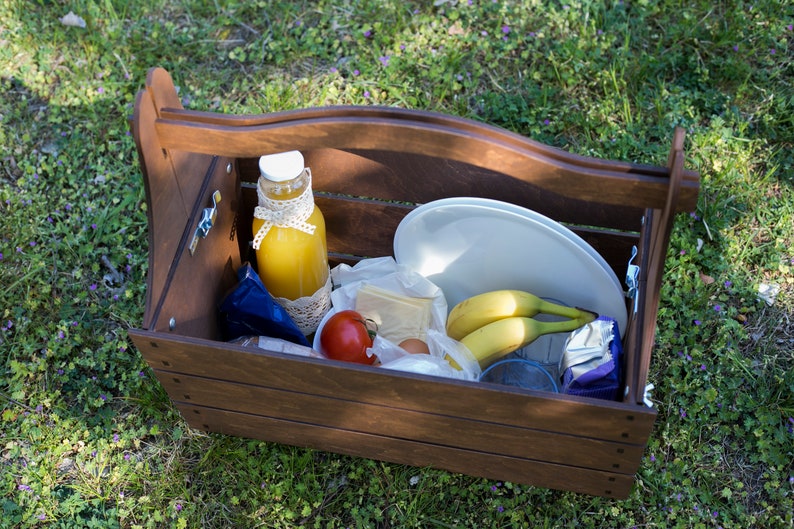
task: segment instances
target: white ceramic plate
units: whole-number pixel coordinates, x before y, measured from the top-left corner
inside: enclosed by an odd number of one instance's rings
[[[485,206],[503,210],[527,217],[555,230],[577,244],[598,262],[607,273],[613,280],[615,285],[618,289],[622,289],[620,281],[610,266],[597,250],[575,233],[563,225],[537,212],[511,203],[490,199],[471,197],[454,197],[446,200],[448,204]]]
[[[623,292],[613,271],[591,246],[568,229],[546,217],[521,207],[493,200],[472,198],[449,198],[428,203],[416,208],[403,219],[396,230],[394,241],[395,258],[397,262],[411,267],[441,288],[450,309],[461,301],[476,294],[499,289],[518,289],[530,292],[542,298],[571,306],[585,308],[615,319],[623,334],[627,317]]]

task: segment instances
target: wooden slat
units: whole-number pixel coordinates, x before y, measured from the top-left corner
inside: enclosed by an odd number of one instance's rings
[[[407,205],[383,203],[370,200],[354,199],[343,197],[316,196],[315,201],[324,214],[328,235],[329,251],[353,255],[373,257],[393,255],[394,234],[400,222],[413,208]],[[631,248],[638,243],[638,234],[632,233],[608,231],[570,226],[571,230],[581,237],[597,251],[611,265],[619,280],[622,281],[631,252]]]
[[[355,258],[387,256],[393,254],[393,241],[395,230],[402,219],[413,207],[407,205],[348,197],[317,195],[314,201],[322,211],[326,224],[327,242],[329,253],[355,256]],[[255,190],[245,188],[242,197],[242,207],[239,219],[253,219],[253,212],[257,200]],[[255,256],[244,242],[253,240],[251,222],[241,221],[237,227],[237,235],[244,243],[241,249],[241,255],[249,255],[251,260],[255,260]]]
[[[323,212],[326,222],[328,247],[330,251],[366,257],[393,256],[394,233],[401,220],[413,208],[397,204],[387,204],[353,199],[316,197],[316,202]]]
[[[189,403],[177,402],[178,407],[190,426],[197,429],[288,444],[419,467],[430,467],[476,476],[618,499],[626,498],[630,492],[634,477],[630,475],[567,466],[520,458],[500,456],[468,450],[447,447],[314,425],[195,406]]]
[[[211,125],[160,119],[155,124],[160,140],[166,148],[239,157],[253,157],[261,154],[295,149],[304,150],[316,148],[386,150],[446,158],[489,169],[494,168],[507,175],[534,184],[552,192],[575,199],[619,206],[629,204],[638,207],[663,207],[666,198],[667,178],[583,167],[553,159],[529,149],[524,149],[454,128],[425,123],[375,118],[353,117],[322,117],[287,123],[242,127]],[[681,209],[690,211],[696,206],[697,184],[688,180],[681,194]]]
[[[225,343],[133,329],[128,332],[152,368],[181,374],[225,380],[298,392],[307,392],[307,388],[318,395],[377,405],[398,407],[403,409],[557,432],[578,436],[634,444],[645,444],[653,426],[656,411],[643,407],[621,403],[481,384],[379,369],[375,367],[318,359],[306,358],[239,347]]]
[[[156,369],[157,377],[172,399],[196,405],[355,431],[503,455],[527,458],[573,466],[630,474],[637,470],[644,449],[643,445],[611,442],[529,428],[524,428],[417,411],[345,400],[332,397],[186,375]]]
[[[327,117],[364,117],[411,121],[445,126],[490,137],[509,145],[520,146],[542,153],[552,159],[596,169],[606,169],[635,174],[644,174],[656,176],[667,176],[668,170],[664,167],[587,157],[570,153],[541,143],[501,128],[463,118],[428,111],[390,107],[366,106],[338,106],[298,109],[287,111],[256,115],[233,115],[182,109],[181,104],[172,108],[160,108],[160,117],[171,120],[236,127],[248,127],[280,123],[299,122],[303,120]],[[698,180],[697,172],[687,171],[683,177],[688,180]]]
[[[471,196],[503,201],[522,206],[560,222],[571,224],[593,225],[618,230],[639,231],[643,209],[626,205],[605,205],[597,202],[578,200],[547,191],[536,185],[490,170],[463,163],[435,157],[380,151],[359,151],[348,152],[331,149],[318,149],[304,152],[307,165],[312,168],[314,191],[324,194],[372,198],[392,202],[420,204],[451,196]],[[259,174],[257,159],[241,159],[239,164],[242,181],[255,182]]]
[[[616,232],[607,230],[569,226],[569,228],[597,251],[611,267],[623,288],[626,289],[625,278],[628,264],[631,257],[633,247],[639,244],[639,233]]]

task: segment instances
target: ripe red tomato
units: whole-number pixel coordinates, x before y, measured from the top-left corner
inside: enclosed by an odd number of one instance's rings
[[[372,347],[374,334],[368,329],[366,320],[359,312],[352,310],[343,310],[332,315],[325,324],[321,332],[320,341],[323,350],[328,357],[333,359],[364,364],[372,364],[376,360],[376,356],[367,356],[366,349]]]

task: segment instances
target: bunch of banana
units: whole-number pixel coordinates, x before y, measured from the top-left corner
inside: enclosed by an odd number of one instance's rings
[[[452,309],[447,320],[447,334],[465,345],[474,355],[483,369],[501,357],[527,345],[543,334],[572,331],[596,319],[598,315],[590,311],[560,305],[546,301],[530,293],[518,290],[499,290],[476,295],[461,302]],[[531,317],[541,313],[555,315],[568,318],[568,320],[552,322],[540,322]]]

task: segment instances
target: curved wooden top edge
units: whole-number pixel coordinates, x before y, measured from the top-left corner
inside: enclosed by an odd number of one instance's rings
[[[158,67],[148,69],[146,80],[146,87],[153,101],[157,115],[161,117],[162,109],[169,108],[180,110],[183,108],[171,76],[165,69]]]
[[[623,205],[635,201],[639,192],[647,203],[641,207],[664,208],[669,180],[657,171],[650,174],[626,172],[624,165],[615,170],[611,163],[594,167],[580,164],[580,157],[549,157],[548,148],[538,149],[536,143],[526,144],[504,140],[500,135],[479,134],[477,129],[462,129],[444,124],[388,118],[334,115],[330,117],[309,117],[301,120],[279,121],[270,124],[245,126],[219,125],[158,118],[156,128],[164,148],[236,157],[254,157],[264,154],[295,149],[301,150],[323,148],[346,150],[382,150],[448,158],[492,170],[497,167],[499,172],[524,180],[529,180],[561,195],[588,199],[607,204]],[[684,182],[680,211],[691,211],[695,205],[699,185],[697,179]],[[574,189],[567,180],[556,178],[564,174],[582,177],[577,183],[590,190]]]
[[[304,108],[263,114],[232,115],[206,111],[189,110],[181,108],[161,108],[160,118],[169,120],[234,127],[250,127],[301,122],[314,119],[359,117],[373,119],[385,119],[438,125],[475,133],[481,136],[494,138],[503,143],[537,151],[550,159],[558,160],[581,167],[655,176],[667,176],[669,171],[666,167],[595,158],[572,153],[545,144],[499,127],[467,118],[452,116],[430,111],[378,106],[332,105],[334,106]],[[684,171],[685,180],[695,181],[700,177],[696,171]],[[679,142],[683,149],[683,136]]]
[[[585,177],[582,185],[590,187],[591,196],[586,197],[603,203],[620,205],[632,202],[635,194],[642,193],[645,204],[641,207],[664,208],[667,195],[672,157],[664,167],[601,159],[573,154],[492,125],[430,111],[378,106],[340,106],[316,107],[263,114],[237,115],[185,110],[181,105],[171,76],[164,68],[149,69],[146,86],[158,115],[155,126],[162,148],[235,157],[254,157],[271,152],[326,148],[345,150],[379,150],[442,157],[497,171],[521,179],[532,173],[532,181],[567,196],[583,195],[555,177],[565,174]],[[696,205],[700,182],[699,173],[684,170],[680,201],[676,206],[676,211],[691,211]],[[674,133],[672,152],[683,151],[684,130],[679,128]],[[601,187],[608,196],[603,198],[596,187]],[[542,167],[544,172],[540,177],[537,167]],[[606,185],[597,186],[598,179]]]

